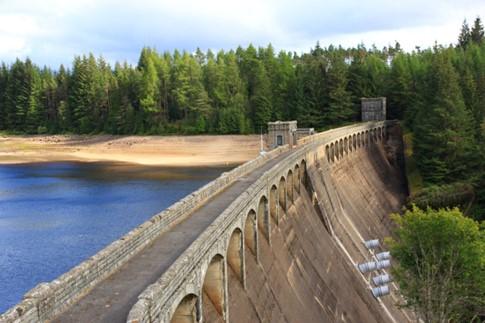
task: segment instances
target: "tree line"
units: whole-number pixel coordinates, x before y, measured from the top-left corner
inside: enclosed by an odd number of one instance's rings
[[[405,119],[411,125],[417,114],[426,109],[419,108],[439,92],[461,99],[451,105],[463,105],[459,110],[468,109],[477,130],[483,121],[483,27],[478,17],[471,31],[465,21],[456,46],[441,47],[423,50],[418,49],[410,53],[402,51],[399,44],[381,49],[358,46],[354,48],[330,47],[322,48],[317,44],[315,48],[301,55],[285,51],[276,52],[271,45],[257,49],[253,46],[215,53],[208,51],[160,53],[151,48],[143,48],[137,66],[116,62],[112,68],[102,57],[96,58],[91,54],[75,58],[70,69],[62,65],[54,70],[48,67],[39,67],[28,59],[0,65],[0,130],[25,133],[70,133],[155,134],[178,133],[256,133],[269,121],[279,119],[297,119],[300,124],[320,129],[360,119],[360,97],[388,96],[389,118]],[[437,84],[433,78],[452,78]]]
[[[91,55],[75,57],[71,67],[61,66],[54,70],[48,67],[39,67],[28,59],[16,61],[9,65],[2,63],[0,67],[0,130],[16,133],[147,134],[198,134],[209,133],[232,134],[259,133],[269,121],[295,119],[301,126],[322,129],[360,120],[360,97],[386,96],[388,100],[388,119],[402,119],[405,127],[414,133],[414,145],[417,164],[426,186],[464,182],[473,185],[473,193],[464,192],[463,197],[470,196],[475,200],[474,206],[484,206],[469,212],[480,215],[485,208],[485,46],[483,25],[478,17],[471,28],[464,22],[456,44],[404,52],[398,44],[380,49],[361,45],[353,48],[329,47],[323,48],[318,44],[307,53],[299,54],[283,51],[276,53],[272,46],[257,48],[253,46],[215,53],[208,51],[160,53],[151,48],[143,48],[136,66],[125,63],[115,63],[113,67],[102,58]]]
[[[11,65],[2,64],[0,68],[0,129],[20,133],[79,133],[83,134],[110,133],[114,134],[221,133],[245,134],[259,131],[270,120],[300,118],[302,123],[319,127],[357,119],[357,110],[352,103],[352,94],[348,86],[345,50],[332,48],[325,50],[318,47],[310,53],[301,56],[283,51],[276,54],[272,46],[257,49],[251,45],[245,49],[204,53],[198,49],[193,55],[187,52],[159,53],[153,48],[143,48],[137,66],[132,66],[126,63],[116,63],[113,68],[102,58],[95,58],[92,54],[75,58],[71,68],[67,68],[62,65],[56,70],[46,67],[40,68],[27,59],[23,61],[17,60]],[[359,51],[368,52],[363,47]]]

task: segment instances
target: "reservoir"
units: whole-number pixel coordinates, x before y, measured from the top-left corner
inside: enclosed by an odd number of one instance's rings
[[[92,163],[56,162],[13,165],[0,165],[0,314],[19,302],[24,294],[39,283],[53,280],[154,215],[215,178],[232,167],[210,167],[176,168],[137,165],[118,163]]]

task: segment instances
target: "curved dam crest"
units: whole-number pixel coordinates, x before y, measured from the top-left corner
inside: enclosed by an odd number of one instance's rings
[[[199,234],[171,258],[158,254],[168,267],[161,269],[159,277],[149,278],[143,292],[135,292],[123,309],[128,316],[120,315],[115,304],[96,304],[88,310],[93,313],[99,310],[96,321],[165,322],[300,322],[410,322],[409,315],[395,305],[400,301],[394,286],[390,295],[377,300],[370,292],[370,275],[363,276],[356,268],[356,264],[373,257],[362,245],[363,240],[387,237],[392,227],[388,214],[399,209],[406,195],[404,178],[401,171],[402,145],[399,126],[394,122],[371,122],[336,129],[301,139],[295,149],[282,147],[243,165],[224,175],[140,226],[93,257],[51,283],[42,284],[25,296],[24,301],[0,317],[0,321],[12,322],[41,321],[83,321],[85,313],[78,311],[103,285],[107,286],[130,268],[143,265],[144,257],[166,237],[193,223],[198,223]],[[221,209],[215,215],[203,212]]]

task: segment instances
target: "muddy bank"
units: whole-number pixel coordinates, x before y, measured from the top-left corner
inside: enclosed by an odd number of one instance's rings
[[[215,166],[240,164],[257,156],[259,152],[260,139],[258,135],[198,136],[117,136],[107,135],[85,136],[0,136],[0,164],[59,161],[108,161],[125,162],[146,165],[171,166]]]

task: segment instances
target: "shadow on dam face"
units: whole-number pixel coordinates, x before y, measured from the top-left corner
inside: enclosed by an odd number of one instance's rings
[[[270,225],[271,246],[265,238],[266,233],[259,228],[258,251],[258,263],[252,252],[253,243],[246,241],[245,258],[246,289],[241,282],[239,268],[232,265],[227,267],[229,314],[230,322],[392,322],[388,312],[396,322],[405,322],[409,320],[396,305],[395,295],[379,301],[374,299],[364,278],[356,271],[355,264],[365,259],[367,250],[360,247],[362,239],[375,238],[381,239],[389,235],[392,225],[388,215],[399,210],[406,195],[405,185],[400,167],[389,158],[389,150],[378,144],[355,150],[335,163],[330,163],[325,159],[307,168],[304,183],[293,190],[293,200],[284,201],[276,191],[270,193],[270,215],[277,213],[271,210],[277,199],[281,206],[277,218]],[[204,304],[208,315],[204,318],[204,322],[217,322],[221,320],[212,304]],[[292,175],[294,179],[301,176],[299,171]],[[329,224],[335,236],[330,235]]]

